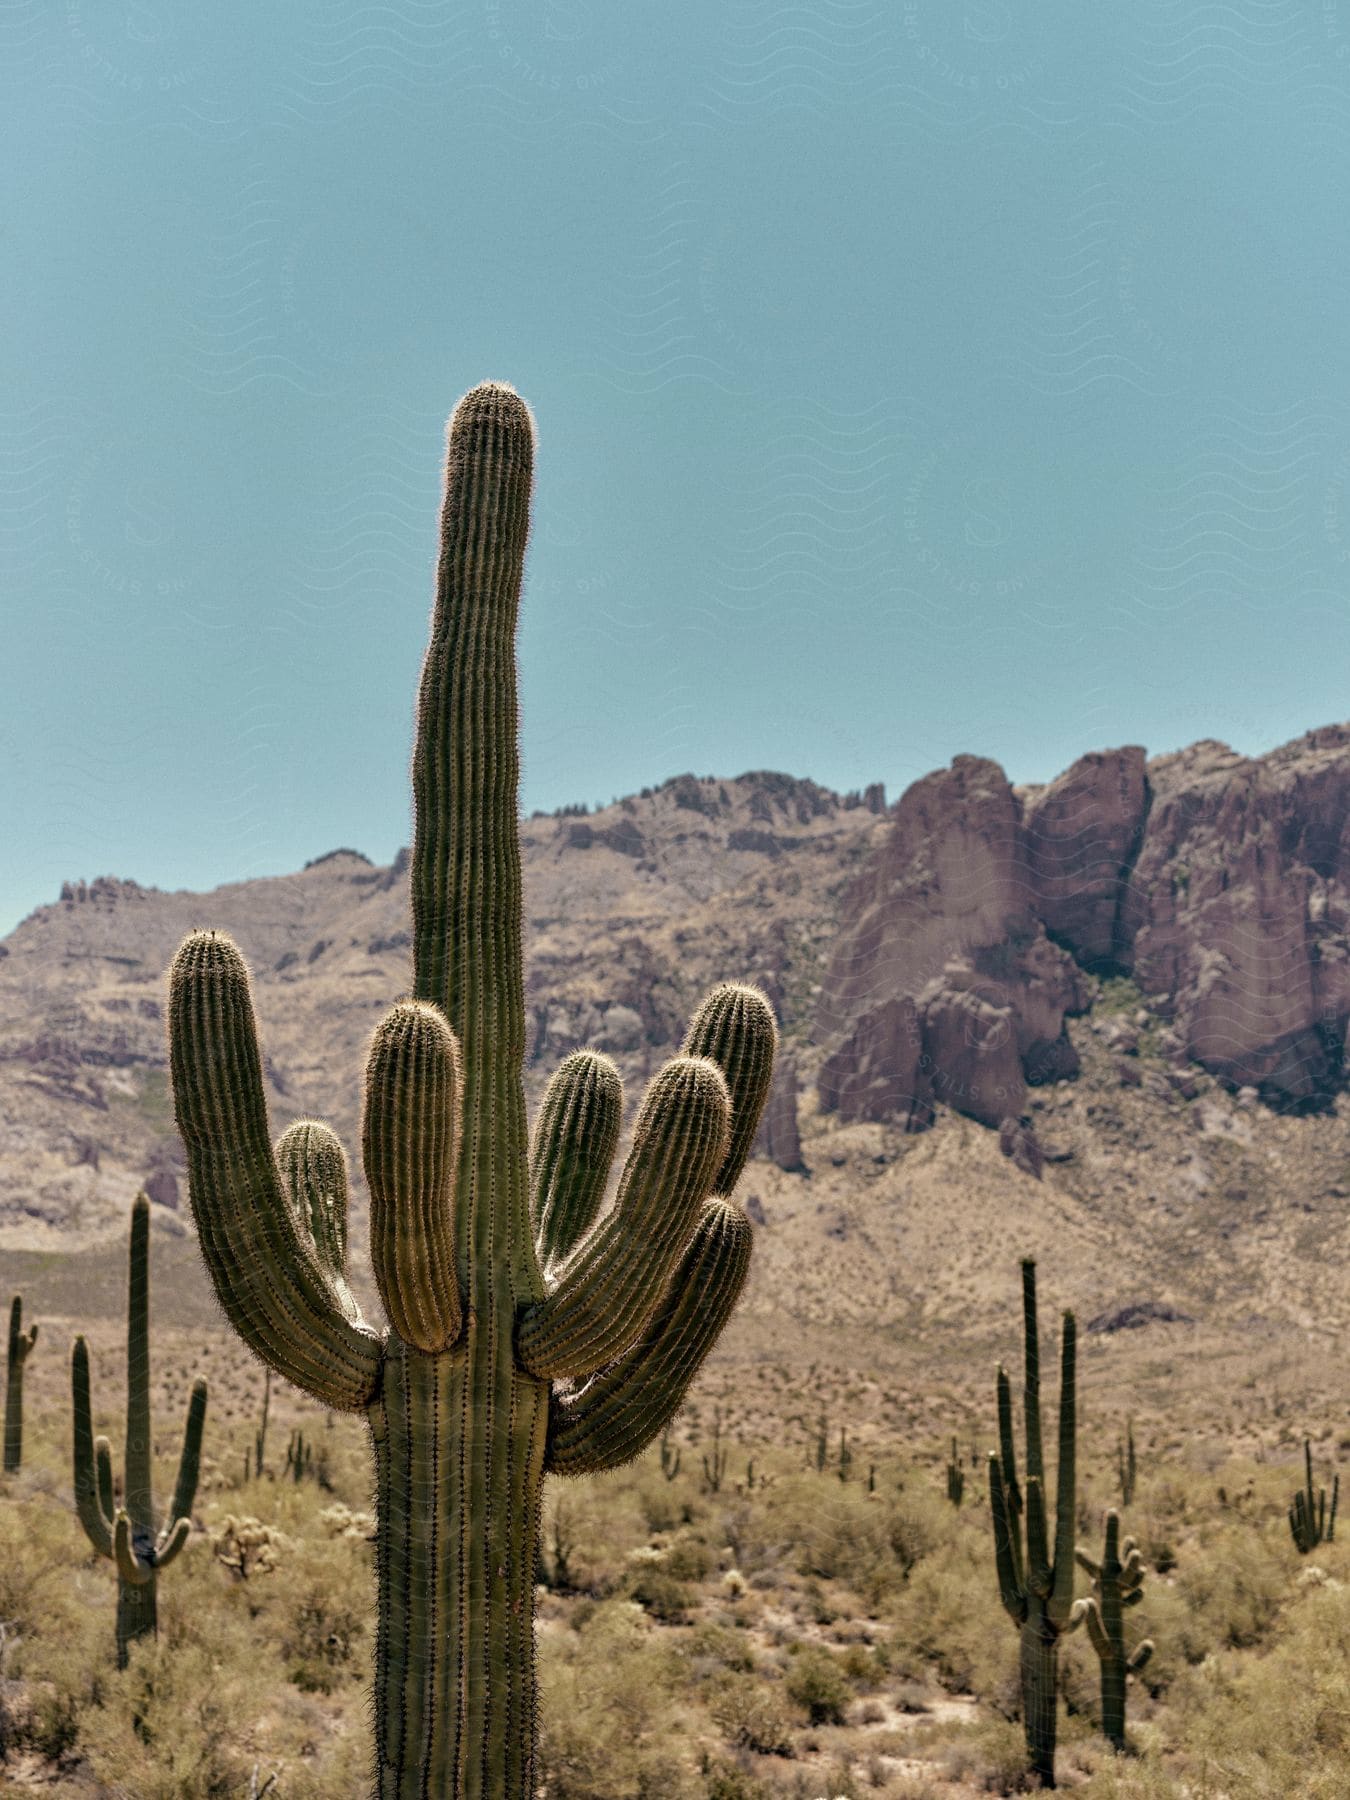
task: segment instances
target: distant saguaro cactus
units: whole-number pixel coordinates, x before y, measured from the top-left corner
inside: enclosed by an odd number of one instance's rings
[[[1137,1465],[1135,1443],[1133,1435],[1133,1419],[1127,1421],[1126,1442],[1117,1445],[1117,1476],[1123,1504],[1127,1507],[1133,1502],[1137,1480]]]
[[[222,1306],[251,1350],[327,1407],[366,1413],[376,1458],[378,1611],[373,1712],[378,1800],[523,1800],[535,1792],[534,1602],[542,1475],[608,1469],[637,1456],[668,1424],[744,1287],[751,1245],[750,1221],[731,1195],[750,1151],[772,1075],[777,1030],[763,994],[735,983],[714,988],[697,1010],[679,1055],[657,1072],[642,1101],[614,1207],[596,1223],[620,1124],[621,1086],[613,1063],[589,1050],[567,1058],[551,1081],[530,1141],[521,1079],[525,1052],[515,642],[532,476],[533,421],[511,388],[487,383],[462,399],[450,423],[435,607],[422,675],[413,766],[413,994],[377,1026],[368,1058],[362,1146],[370,1195],[371,1261],[391,1330],[381,1335],[364,1321],[345,1281],[346,1160],[333,1133],[311,1124],[272,1150],[249,975],[233,943],[208,931],[187,938],[172,965],[169,1017],[173,1091],[202,1251]]]
[[[1076,1603],[1075,1611],[1085,1622],[1100,1663],[1102,1731],[1116,1750],[1125,1750],[1126,1687],[1128,1674],[1140,1672],[1153,1653],[1153,1640],[1145,1639],[1129,1654],[1125,1651],[1123,1610],[1141,1602],[1145,1570],[1137,1544],[1131,1536],[1121,1540],[1119,1514],[1111,1509],[1105,1515],[1105,1544],[1100,1563],[1080,1547],[1076,1554],[1077,1561],[1093,1580],[1094,1594]]]
[[[35,1322],[26,1333],[22,1325],[22,1296],[16,1295],[12,1298],[9,1321],[6,1372],[6,1391],[3,1442],[3,1469],[6,1474],[19,1472],[22,1458],[23,1412],[23,1384],[25,1363],[37,1340],[38,1327]]]
[[[1056,1519],[1052,1556],[1048,1535],[1040,1399],[1040,1359],[1034,1259],[1022,1262],[1025,1381],[1026,1492],[1024,1500],[1017,1482],[1010,1379],[1001,1365],[997,1373],[997,1403],[1000,1450],[989,1457],[989,1481],[996,1564],[1002,1604],[1020,1631],[1020,1665],[1024,1728],[1031,1771],[1046,1789],[1055,1787],[1058,1641],[1080,1621],[1074,1610],[1076,1471],[1076,1321],[1071,1311],[1063,1314],[1056,1484]]]
[[[946,1467],[946,1491],[948,1500],[959,1509],[963,1501],[965,1482],[965,1475],[959,1458],[957,1438],[953,1437],[951,1444],[951,1455]]]
[[[115,1562],[118,1578],[116,1636],[118,1668],[127,1667],[129,1643],[157,1631],[157,1575],[173,1561],[187,1540],[199,1473],[201,1440],[207,1400],[207,1382],[198,1377],[191,1391],[178,1474],[171,1506],[160,1531],[153,1499],[149,1350],[149,1262],[150,1202],[143,1192],[133,1202],[130,1233],[125,1458],[122,1506],[115,1504],[109,1439],[93,1436],[88,1347],[83,1336],[75,1338],[72,1355],[74,1493],[78,1516],[94,1549]]]
[[[1321,1542],[1333,1540],[1339,1489],[1339,1475],[1334,1473],[1330,1512],[1328,1516],[1326,1490],[1320,1489],[1314,1491],[1310,1442],[1305,1438],[1305,1485],[1303,1491],[1295,1493],[1288,1515],[1293,1540],[1300,1554],[1307,1554]]]

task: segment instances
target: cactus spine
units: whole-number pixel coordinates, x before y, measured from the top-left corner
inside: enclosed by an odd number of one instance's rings
[[[750,1222],[732,1198],[769,1090],[777,1031],[761,993],[728,983],[703,1000],[678,1056],[656,1074],[642,1102],[614,1208],[595,1223],[622,1107],[619,1074],[607,1058],[581,1051],[554,1073],[531,1142],[526,1134],[515,634],[532,482],[533,425],[512,389],[487,383],[462,399],[450,423],[435,607],[422,673],[413,764],[413,999],[395,1006],[374,1033],[367,1068],[362,1144],[370,1197],[372,1269],[391,1327],[382,1335],[363,1320],[345,1280],[346,1171],[341,1145],[322,1126],[272,1151],[248,971],[228,938],[197,932],[181,945],[171,973],[170,1022],[172,1084],[201,1248],[223,1308],[252,1351],[327,1407],[365,1412],[376,1458],[378,1615],[373,1715],[377,1800],[524,1800],[536,1787],[533,1611],[542,1475],[610,1468],[635,1456],[667,1426],[741,1292],[748,1269]]]
[[[6,1474],[17,1473],[21,1468],[23,1419],[23,1380],[25,1363],[37,1340],[38,1327],[35,1322],[26,1333],[22,1326],[22,1296],[14,1295],[11,1304],[8,1335],[3,1446],[3,1469]]]
[[[1314,1491],[1310,1442],[1305,1439],[1305,1488],[1295,1494],[1288,1515],[1293,1540],[1300,1554],[1307,1554],[1321,1542],[1333,1540],[1339,1489],[1339,1475],[1334,1473],[1330,1512],[1328,1517],[1326,1490],[1320,1489]]]
[[[116,1621],[117,1666],[127,1667],[129,1643],[157,1631],[157,1575],[173,1561],[187,1540],[199,1473],[201,1440],[207,1400],[207,1382],[199,1377],[192,1386],[174,1496],[160,1531],[152,1491],[152,1434],[150,1412],[149,1332],[149,1262],[150,1202],[142,1192],[133,1203],[130,1230],[125,1457],[122,1506],[115,1504],[109,1439],[93,1436],[88,1346],[83,1336],[76,1337],[72,1354],[74,1494],[78,1516],[95,1551],[115,1562],[118,1578]]]
[[[1140,1672],[1153,1653],[1153,1640],[1145,1639],[1128,1656],[1125,1649],[1123,1617],[1124,1609],[1140,1603],[1145,1569],[1134,1538],[1121,1540],[1119,1514],[1111,1509],[1105,1515],[1105,1544],[1100,1563],[1079,1547],[1076,1560],[1094,1581],[1094,1594],[1076,1603],[1075,1612],[1085,1622],[1100,1663],[1102,1731],[1117,1751],[1125,1750],[1126,1687],[1128,1674]]]
[[[989,1479],[996,1562],[1002,1604],[1020,1631],[1020,1666],[1024,1727],[1031,1771],[1045,1788],[1054,1788],[1058,1640],[1078,1623],[1073,1603],[1076,1487],[1076,1322],[1071,1311],[1063,1314],[1055,1529],[1052,1555],[1048,1534],[1040,1402],[1040,1357],[1034,1260],[1022,1262],[1025,1381],[1026,1490],[1024,1499],[1017,1481],[1009,1377],[1001,1365],[997,1373],[997,1402],[1000,1449],[989,1456]]]

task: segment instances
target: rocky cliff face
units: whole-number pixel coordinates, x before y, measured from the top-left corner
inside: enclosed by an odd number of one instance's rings
[[[1175,1061],[1197,1063],[1234,1087],[1252,1086],[1279,1107],[1316,1107],[1343,1082],[1350,1001],[1350,727],[1337,725],[1250,760],[1213,741],[1147,762],[1139,746],[1089,754],[1047,787],[1014,791],[997,764],[965,756],[913,786],[894,810],[891,828],[843,899],[841,927],[817,1012],[817,1028],[830,1047],[819,1084],[822,1104],[853,1118],[924,1117],[937,1098],[990,1123],[1021,1109],[1025,1087],[1075,1072],[1062,1021],[1087,1003],[1080,970],[1129,974],[1170,1028],[1167,1043]],[[912,1027],[896,1031],[902,998],[915,1007]]]
[[[1066,1014],[1085,1009],[1089,994],[1071,954],[1050,941],[1038,911],[1023,804],[996,762],[962,755],[909,788],[895,808],[891,829],[844,899],[842,923],[822,990],[816,1021],[819,1035],[834,1042],[820,1081],[821,1101],[856,1119],[903,1115],[913,1128],[928,1122],[935,1102],[944,1102],[992,1126],[1023,1109],[1026,1084],[1072,1075],[1077,1063],[1063,1026]],[[902,999],[913,1003],[913,1018],[896,1007]],[[1099,853],[1088,859],[1097,883]]]
[[[631,1095],[679,1043],[689,1011],[709,982],[727,977],[760,981],[781,1018],[805,1128],[816,1102],[840,1121],[881,1121],[921,1130],[946,1106],[995,1127],[1035,1106],[1035,1090],[1079,1072],[1067,1022],[1093,1005],[1099,977],[1132,976],[1146,1004],[1109,1026],[1120,1081],[1190,1098],[1203,1068],[1231,1088],[1257,1089],[1278,1110],[1316,1110],[1345,1080],[1344,1040],[1350,1009],[1350,726],[1333,726],[1254,760],[1212,742],[1148,761],[1138,746],[1090,753],[1045,787],[1014,789],[997,763],[967,756],[915,783],[888,812],[879,787],[849,796],[766,771],[726,781],[685,776],[597,811],[523,820],[531,1099],[567,1050],[591,1042],[615,1055]],[[329,1118],[352,1148],[358,1143],[360,1080],[370,1029],[409,982],[406,855],[379,869],[355,851],[336,851],[294,875],[172,895],[114,879],[71,883],[0,946],[0,1241],[59,1245],[121,1226],[129,1191],[146,1182],[166,1215],[182,1200],[181,1166],[169,1107],[162,1009],[166,966],[186,930],[214,924],[236,937],[254,970],[276,1129],[303,1112]],[[794,1095],[783,1081],[760,1149],[785,1169],[801,1162]],[[1167,1061],[1142,1073],[1129,1040],[1141,1034]]]

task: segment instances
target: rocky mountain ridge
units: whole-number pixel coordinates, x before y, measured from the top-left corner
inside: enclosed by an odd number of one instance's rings
[[[1083,1064],[1082,1021],[1094,1028],[1096,1079],[1140,1088],[1139,1104],[1162,1106],[1215,1088],[1278,1111],[1331,1111],[1345,1078],[1344,1039],[1350,999],[1350,726],[1331,726],[1253,760],[1212,742],[1149,760],[1138,746],[1091,753],[1043,788],[1014,788],[996,763],[967,756],[920,780],[889,810],[879,787],[843,797],[809,781],[763,771],[724,781],[687,775],[593,813],[570,810],[523,820],[530,1099],[562,1055],[584,1041],[612,1052],[631,1091],[678,1044],[687,1014],[709,982],[728,976],[761,981],[779,1011],[789,1050],[760,1148],[790,1180],[820,1160],[809,1135],[871,1123],[902,1137],[952,1112],[1002,1126],[1009,1175],[1031,1183],[1047,1159],[1030,1126],[1038,1090],[1071,1095]],[[129,1191],[146,1182],[169,1218],[181,1207],[181,1165],[169,1107],[162,1011],[167,964],[186,930],[213,924],[237,938],[255,973],[274,1123],[315,1112],[356,1147],[361,1070],[371,1026],[409,982],[406,853],[384,870],[342,849],[289,876],[172,895],[113,878],[71,884],[0,943],[0,1245],[67,1248],[119,1230]],[[1106,1016],[1102,984],[1134,983],[1141,1004]]]

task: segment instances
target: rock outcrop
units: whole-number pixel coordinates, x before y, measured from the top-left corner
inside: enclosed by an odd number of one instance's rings
[[[1169,1016],[1186,1054],[1235,1087],[1256,1086],[1269,1101],[1292,1106],[1319,1105],[1343,1079],[1346,1024],[1350,1014],[1350,725],[1318,730],[1261,758],[1247,759],[1210,740],[1148,765],[1153,798],[1143,840],[1122,904],[1127,964],[1143,992]]]
[[[841,929],[820,998],[816,1027],[829,1050],[820,1079],[821,1103],[848,1118],[917,1117],[936,1099],[993,1124],[1022,1107],[1023,1087],[1076,1072],[1062,1020],[1089,1002],[1081,970],[1133,976],[1151,1011],[1170,1022],[1161,1046],[1174,1063],[1196,1062],[1234,1088],[1251,1087],[1278,1107],[1318,1107],[1343,1083],[1350,1002],[1350,726],[1332,726],[1250,760],[1211,740],[1146,762],[1139,746],[1091,753],[1047,786],[1014,791],[996,763],[964,756],[909,788],[893,812],[891,829],[845,896]],[[892,1028],[903,1001],[916,1008],[917,1068]]]
[[[1150,799],[1143,747],[1130,747],[1085,755],[1028,801],[1024,811],[1023,836],[1034,908],[1050,937],[1071,947],[1076,957],[1088,968],[1119,963],[1122,948],[1121,905],[1125,875],[1138,853]]]
[[[795,1060],[790,1052],[780,1053],[776,1063],[769,1097],[754,1145],[756,1153],[766,1156],[786,1173],[803,1173],[807,1171],[802,1151],[798,1119],[799,1076]]]
[[[886,841],[871,856],[843,902],[843,923],[821,993],[816,1029],[833,1043],[818,1082],[822,1105],[847,1119],[901,1117],[912,1127],[924,1124],[938,1100],[994,1126],[1023,1107],[1026,1085],[1071,1075],[1078,1065],[1064,1029],[1064,1017],[1087,1006],[1087,989],[1071,955],[1050,941],[1036,911],[1038,892],[1029,857],[1021,802],[998,763],[960,755],[949,768],[927,776],[900,797]]]

